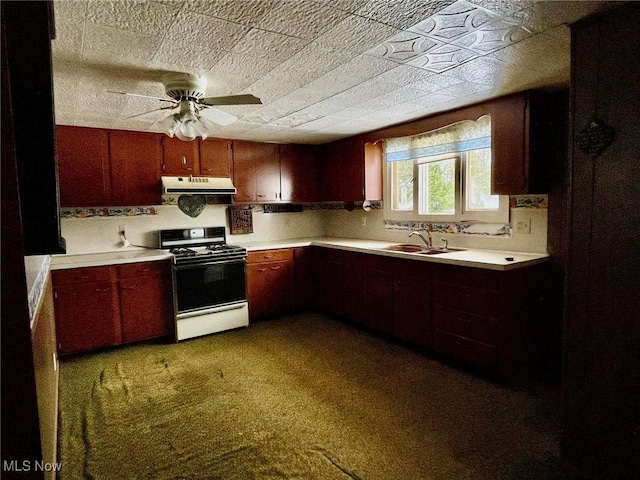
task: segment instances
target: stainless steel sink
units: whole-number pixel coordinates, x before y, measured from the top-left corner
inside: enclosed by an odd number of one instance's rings
[[[393,245],[381,249],[391,251],[396,251],[408,253],[417,253],[425,250],[425,248],[421,246],[412,244],[399,244]]]
[[[454,248],[450,248],[424,247],[419,245],[409,244],[397,244],[382,248],[382,250],[402,252],[407,253],[411,253],[423,255],[434,255],[464,250],[465,249]]]

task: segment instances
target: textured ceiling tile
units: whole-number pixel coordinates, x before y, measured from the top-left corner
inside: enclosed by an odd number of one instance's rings
[[[484,26],[476,31],[457,40],[451,43],[456,44],[481,55],[483,55],[519,42],[530,36],[532,34],[520,26],[504,20],[500,19]]]
[[[401,32],[366,52],[367,55],[378,57],[400,63],[405,63],[443,45],[442,43],[428,38],[419,34],[410,32]]]
[[[262,29],[302,38],[314,39],[343,20],[347,15],[345,12],[318,4],[309,0],[282,0],[277,2],[273,9],[259,22],[257,26]]]
[[[167,31],[174,21],[182,5],[181,2],[166,4],[151,1],[120,0],[116,1],[88,1],[87,20],[107,26],[135,31],[151,35]]]
[[[372,57],[365,55],[361,55],[351,59],[343,65],[330,72],[339,75],[348,75],[358,78],[363,81],[377,76],[385,72],[396,68],[397,64],[394,62],[383,59]]]
[[[64,51],[67,55],[72,54],[80,55],[81,53],[86,11],[86,2],[55,2],[54,14],[56,33],[56,37],[51,43],[53,52],[60,50]]]
[[[399,65],[392,69],[382,73],[376,77],[381,81],[391,83],[398,86],[403,86],[418,81],[427,79],[433,77],[433,73],[424,70],[410,65]]]
[[[458,98],[463,97],[480,92],[491,91],[493,85],[482,84],[482,83],[459,81],[461,82],[444,88],[437,91],[437,93],[449,96],[454,98]]]
[[[489,84],[499,84],[499,83],[508,64],[492,59],[483,57],[479,57],[464,64],[449,70],[447,74],[461,79],[467,81]]]
[[[524,26],[531,30],[540,32],[556,26],[562,23],[570,24],[592,13],[609,8],[613,8],[620,2],[606,1],[595,2],[579,1],[535,2],[519,12],[519,16]]]
[[[536,34],[515,45],[497,51],[488,56],[512,64],[536,66],[555,62],[560,64],[565,67],[569,66],[570,54],[570,40],[564,41],[559,40],[546,34]]]
[[[250,57],[233,53],[229,53],[219,60],[207,74],[209,81],[209,87],[208,91],[210,95],[227,95],[239,92],[258,80],[278,66],[279,62],[262,58]]]
[[[178,18],[166,32],[166,40],[172,40],[184,45],[195,45],[203,47],[207,47],[212,50],[223,49],[229,50],[249,31],[249,27],[244,26],[223,20],[190,12],[186,12]]]
[[[250,26],[254,26],[259,23],[262,19],[273,7],[276,2],[272,0],[186,0],[184,9],[191,11],[246,25]]]
[[[461,65],[477,56],[477,54],[458,46],[446,44],[431,51],[408,62],[409,65],[424,69],[434,73],[441,73]]]
[[[252,57],[265,58],[276,61],[284,61],[298,52],[306,46],[309,42],[308,40],[284,35],[253,28],[232,47],[231,52],[246,55]]]
[[[380,0],[371,0],[356,12],[357,14],[398,28],[404,30],[416,24],[453,3],[452,1],[424,0],[398,1]]]
[[[422,34],[444,42],[449,42],[468,34],[480,28],[484,25],[498,18],[498,16],[465,0],[458,0],[457,2],[439,11],[431,17],[409,28],[410,31]]]
[[[367,4],[368,0],[313,0],[322,5],[338,9],[348,13],[355,13]]]
[[[430,75],[425,75],[425,78],[414,81],[410,85],[421,89],[425,94],[442,90],[442,89],[451,87],[464,82],[462,80],[456,77],[449,76],[445,74],[436,75],[435,73]]]
[[[315,42],[327,45],[335,49],[344,49],[353,51],[359,53],[363,53],[389,38],[399,34],[400,30],[364,17],[350,15],[345,19],[316,39]]]
[[[111,56],[115,54],[123,60],[147,60],[153,56],[158,48],[162,37],[148,35],[137,32],[115,28],[87,22],[85,30],[83,52],[93,51],[99,54],[105,54]]]
[[[300,70],[300,65],[305,65],[304,70],[308,71],[312,77],[310,81],[332,71],[333,70],[344,65],[358,56],[355,52],[346,50],[336,50],[318,43],[312,42],[299,52],[284,63],[283,64],[287,69]]]

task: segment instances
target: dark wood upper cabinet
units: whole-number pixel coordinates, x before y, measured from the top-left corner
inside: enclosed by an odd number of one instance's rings
[[[162,147],[163,151],[162,172],[163,175],[175,175],[180,176],[199,175],[199,160],[200,154],[198,141],[183,141],[175,137],[162,136]]]
[[[103,206],[111,204],[111,189],[109,153],[109,143],[107,130],[91,128],[68,126],[56,126],[56,134],[60,197],[60,206],[65,207],[82,207]]]
[[[568,109],[568,96],[566,91],[549,93],[545,92],[528,91],[496,99],[492,103],[492,194],[534,194],[547,193],[554,182],[561,181],[561,174],[555,166],[562,165],[560,159],[566,156]]]
[[[209,138],[200,142],[200,165],[199,174],[204,176],[223,177],[230,178],[232,171],[232,143],[230,140]]]
[[[350,137],[326,144],[320,147],[319,167],[321,178],[321,197],[323,201],[345,201],[382,200],[382,144],[366,144],[360,136]]]
[[[237,192],[235,199],[238,202],[265,202],[276,201],[280,194],[280,164],[278,154],[278,145],[274,144],[244,141],[233,141],[233,179]]]
[[[281,193],[280,197],[282,201],[303,202],[310,202],[317,201],[319,197],[319,183],[317,163],[315,152],[315,147],[310,145],[290,144],[279,145],[280,167]]]
[[[140,132],[112,130],[108,132],[110,156],[112,205],[158,205],[162,203],[160,183],[162,155],[161,139],[157,134]]]

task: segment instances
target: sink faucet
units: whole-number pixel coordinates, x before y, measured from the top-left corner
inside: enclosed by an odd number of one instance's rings
[[[414,235],[418,235],[423,241],[427,246],[428,248],[432,248],[432,238],[430,233],[427,229],[426,231],[428,237],[428,241],[420,232],[421,231],[412,231],[409,235],[410,238]]]

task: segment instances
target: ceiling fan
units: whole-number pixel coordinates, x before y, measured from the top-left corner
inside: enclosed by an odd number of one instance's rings
[[[236,116],[215,108],[215,106],[234,105],[262,104],[260,98],[250,94],[213,97],[205,97],[207,82],[206,77],[185,73],[170,73],[164,76],[163,82],[168,98],[148,96],[124,92],[108,91],[112,93],[158,100],[170,104],[159,108],[129,117],[133,118],[168,109],[169,113],[154,123],[162,127],[169,137],[175,136],[182,140],[188,141],[200,136],[204,139],[211,134],[216,124],[226,126],[237,120]]]

